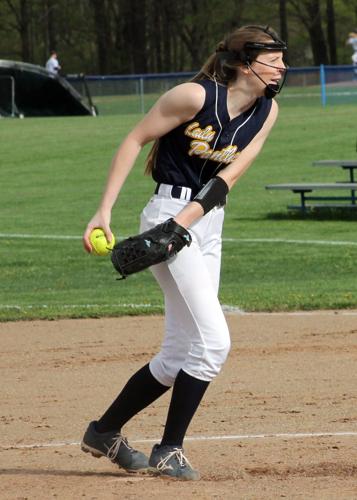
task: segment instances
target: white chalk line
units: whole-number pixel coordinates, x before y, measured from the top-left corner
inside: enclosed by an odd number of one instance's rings
[[[29,304],[25,305],[15,304],[0,304],[0,309],[7,310],[15,309],[20,311],[26,309],[46,309],[50,308],[63,309],[81,309],[104,308],[132,308],[130,309],[143,308],[152,309],[163,308],[163,304],[139,303],[113,303],[109,304]],[[240,314],[245,312],[237,306],[227,305],[221,305],[224,312]]]
[[[135,303],[128,304],[123,303],[119,304],[37,304],[30,305],[8,304],[0,304],[0,310],[11,310],[13,309],[18,311],[29,310],[34,310],[54,308],[58,310],[69,309],[87,309],[110,308],[143,309],[143,308],[155,310],[163,308],[163,304],[133,304]],[[265,315],[274,316],[318,316],[322,315],[335,316],[343,315],[344,316],[357,316],[357,311],[353,310],[322,310],[300,311],[259,311],[253,312],[245,311],[236,306],[222,304],[222,310],[228,314],[235,314],[245,316],[261,316]]]
[[[300,240],[294,239],[272,238],[244,238],[240,239],[234,238],[223,238],[223,242],[244,243],[273,243],[290,244],[313,245],[339,246],[357,246],[357,242],[349,241],[320,240]]]
[[[198,436],[186,437],[185,441],[193,442],[202,441],[216,441],[239,440],[270,439],[289,439],[331,437],[357,437],[357,432],[351,432],[348,431],[344,432],[329,432],[307,433],[292,433],[260,434],[236,435],[206,436]],[[10,445],[0,445],[0,449],[6,450],[21,449],[52,448],[68,446],[76,446],[80,445],[80,441],[61,441],[63,442],[41,443]],[[159,438],[155,439],[145,439],[131,440],[132,443],[155,443],[160,442]]]
[[[82,238],[81,236],[69,235],[49,235],[18,233],[0,233],[0,238],[19,239],[37,239],[60,240],[81,240]]]
[[[69,309],[87,309],[110,308],[143,309],[151,310],[163,309],[164,305],[162,304],[121,303],[117,304],[113,303],[111,304],[34,304],[30,305],[10,304],[0,304],[0,310],[11,310],[13,309],[18,311],[29,310],[36,310],[53,308],[58,310]],[[237,306],[222,304],[222,310],[228,314],[235,314],[245,316],[262,316],[266,315],[271,316],[318,316],[322,315],[335,316],[357,316],[357,311],[355,310],[338,309],[334,310],[322,310],[300,311],[261,311],[251,312],[243,310]]]
[[[357,241],[321,240],[304,240],[294,239],[272,238],[223,238],[223,242],[236,243],[269,243],[276,244],[274,243],[289,244],[314,245],[339,246],[357,246]],[[41,235],[21,233],[0,233],[0,238],[7,239],[34,239],[57,240],[81,240],[81,236],[71,235]]]
[[[125,303],[113,303],[111,304],[32,304],[28,305],[12,304],[0,304],[0,309],[7,309],[9,310],[14,309],[18,310],[31,309],[46,309],[50,308],[61,309],[79,309],[104,308],[133,308],[131,309],[140,308],[146,308],[151,309],[160,307],[164,307],[158,303],[158,305],[150,304],[133,303],[129,304]]]

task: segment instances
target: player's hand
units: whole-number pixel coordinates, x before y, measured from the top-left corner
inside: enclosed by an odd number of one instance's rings
[[[111,254],[111,259],[115,268],[121,275],[124,278],[129,275],[146,269],[151,266],[165,261],[174,256],[186,246],[190,246],[192,239],[190,233],[172,219],[168,220],[138,235],[131,237],[119,242],[115,245]]]
[[[88,253],[92,253],[92,248],[89,237],[92,230],[96,228],[100,228],[104,231],[107,241],[110,242],[112,238],[112,232],[110,228],[110,219],[111,217],[110,212],[106,212],[98,211],[89,222],[84,233],[83,238],[83,244],[84,248]]]

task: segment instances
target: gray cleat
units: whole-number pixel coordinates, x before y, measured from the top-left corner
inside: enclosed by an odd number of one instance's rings
[[[128,472],[145,472],[149,469],[148,458],[142,453],[132,448],[124,437],[118,432],[114,431],[103,433],[97,433],[95,426],[96,422],[92,421],[89,425],[84,435],[81,445],[81,450],[87,453],[90,452],[93,456],[98,458],[105,456],[120,467],[124,469]]]
[[[162,475],[182,480],[199,480],[200,476],[199,472],[193,469],[188,459],[184,456],[182,448],[174,446],[161,446],[157,443],[153,448],[149,461],[150,466]]]

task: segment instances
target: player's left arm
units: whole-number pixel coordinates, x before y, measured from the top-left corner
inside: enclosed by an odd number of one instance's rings
[[[260,152],[276,121],[278,114],[278,106],[275,100],[273,100],[270,112],[262,128],[246,148],[244,148],[237,158],[226,167],[220,171],[217,177],[223,180],[227,187],[227,191],[231,190],[232,188],[239,179],[248,169],[257,157]],[[191,201],[175,218],[176,222],[186,228],[187,228],[197,219],[203,216],[205,212],[201,204],[196,201]]]

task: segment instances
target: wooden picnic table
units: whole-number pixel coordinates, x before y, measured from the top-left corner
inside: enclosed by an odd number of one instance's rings
[[[314,161],[312,165],[314,166],[323,167],[338,167],[349,171],[349,181],[347,182],[354,183],[355,181],[354,170],[357,169],[357,160],[317,160],[319,161]]]
[[[357,160],[340,160],[330,159],[328,160],[322,160],[314,161],[311,165],[318,167],[337,167],[349,171],[349,180],[323,183],[316,182],[306,183],[295,183],[271,184],[264,187],[269,190],[289,190],[300,195],[300,205],[289,205],[288,208],[297,208],[305,212],[306,209],[314,207],[327,207],[352,208],[357,209],[357,199],[356,195],[357,189],[357,185],[354,172],[357,167]],[[337,196],[333,195],[323,196],[310,195],[311,192],[324,190],[330,191],[335,190],[350,190],[350,196]],[[313,204],[307,205],[308,201],[318,202],[322,200],[323,204]],[[327,201],[332,203],[324,203]]]
[[[357,208],[355,193],[357,189],[357,183],[349,183],[345,182],[335,183],[324,183],[312,182],[310,183],[293,183],[271,184],[264,186],[268,190],[289,190],[300,195],[300,205],[289,205],[288,208],[299,209],[304,212],[306,209],[314,207],[345,208]],[[306,194],[316,190],[320,191],[323,190],[327,191],[340,190],[351,190],[351,196],[311,196]],[[322,201],[324,202],[329,201],[334,203],[326,204],[327,203],[322,204],[306,205],[310,201]],[[344,202],[343,204],[335,202]]]

